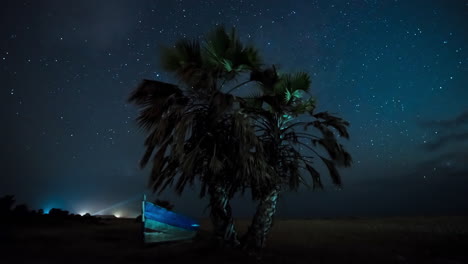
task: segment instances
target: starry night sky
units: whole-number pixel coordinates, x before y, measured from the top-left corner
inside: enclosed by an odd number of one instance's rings
[[[1,108],[0,195],[15,194],[18,201],[27,203],[33,208],[61,207],[74,212],[85,211],[94,212],[147,192],[148,170],[140,170],[137,164],[143,153],[144,133],[134,124],[137,108],[126,103],[129,93],[143,78],[174,82],[174,77],[162,71],[158,62],[161,45],[171,45],[180,38],[198,38],[218,25],[235,26],[244,41],[253,43],[261,50],[265,62],[278,64],[282,71],[306,71],[312,75],[312,94],[317,97],[319,110],[328,110],[350,121],[351,140],[345,143],[354,160],[353,168],[342,170],[344,188],[339,191],[329,185],[323,192],[301,191],[284,195],[280,201],[278,215],[282,217],[447,214],[467,214],[468,207],[468,0],[379,1],[245,0],[228,1],[164,0],[148,1],[71,1],[44,1],[3,1],[0,10],[0,52]],[[175,210],[196,216],[202,214],[208,201],[199,199],[193,190],[179,197],[168,191],[161,197],[175,202]],[[235,215],[248,216],[254,207],[248,197],[234,201]],[[116,209],[134,215],[135,200]]]

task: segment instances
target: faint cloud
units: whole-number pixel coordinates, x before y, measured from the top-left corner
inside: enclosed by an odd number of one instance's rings
[[[458,143],[463,142],[468,140],[468,131],[465,132],[453,133],[452,133],[437,137],[434,141],[427,143],[423,145],[424,149],[428,150],[429,151],[435,151],[440,149],[443,147],[452,143]]]
[[[446,146],[455,144],[455,143],[459,145],[468,142],[468,110],[451,119],[441,120],[433,120],[427,121],[420,123],[420,127],[428,129],[434,129],[435,131],[436,137],[421,146],[428,151],[436,151],[441,149]]]
[[[442,120],[434,120],[423,122],[422,121],[421,126],[427,128],[448,129],[461,126],[466,125],[468,124],[468,111],[462,113],[455,118],[454,119]]]
[[[420,127],[428,129],[434,129],[435,135],[436,135],[432,140],[428,140],[426,144],[422,144],[422,148],[428,152],[434,154],[433,158],[424,161],[417,165],[415,169],[417,175],[433,175],[456,176],[460,176],[464,177],[468,176],[468,110],[451,119],[441,120],[433,120],[420,123]]]

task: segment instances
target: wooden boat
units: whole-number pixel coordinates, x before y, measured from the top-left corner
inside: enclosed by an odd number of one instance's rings
[[[143,232],[144,243],[156,243],[192,239],[196,234],[200,224],[195,220],[168,210],[149,202],[144,197],[142,204],[142,210]]]

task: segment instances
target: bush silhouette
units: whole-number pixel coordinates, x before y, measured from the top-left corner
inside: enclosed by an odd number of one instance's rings
[[[0,214],[1,216],[8,215],[11,213],[12,208],[15,203],[14,195],[7,195],[0,198]]]
[[[25,204],[18,204],[13,210],[13,215],[16,216],[24,217],[30,215],[30,212],[27,205]]]
[[[64,210],[56,208],[54,208],[50,210],[49,213],[50,216],[60,218],[67,218],[65,217],[69,216],[69,211]]]

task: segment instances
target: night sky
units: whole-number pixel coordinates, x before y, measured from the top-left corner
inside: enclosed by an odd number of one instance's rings
[[[343,190],[337,190],[329,183],[325,191],[315,192],[303,188],[297,193],[287,193],[279,200],[278,217],[300,217],[465,214],[468,210],[468,0],[376,1],[249,0],[223,1],[170,0],[144,1],[57,1],[3,1],[0,10],[0,53],[1,107],[0,196],[13,193],[19,202],[25,202],[33,209],[59,207],[75,212],[94,212],[121,203],[105,213],[136,214],[138,197],[147,191],[148,170],[140,170],[137,164],[143,153],[144,134],[136,125],[137,108],[126,103],[129,93],[143,78],[174,82],[173,76],[162,71],[159,61],[160,46],[172,44],[180,38],[198,38],[218,25],[236,26],[243,41],[255,44],[260,50],[266,63],[279,65],[281,71],[306,71],[312,75],[312,94],[317,97],[319,110],[327,110],[350,121],[351,140],[345,143],[354,160],[353,168],[342,170]],[[206,200],[199,200],[194,190],[179,197],[167,190],[161,197],[175,203],[177,211],[196,216],[205,214]],[[247,196],[234,202],[235,215],[249,216],[254,206]],[[129,199],[135,199],[127,205],[121,202]]]

